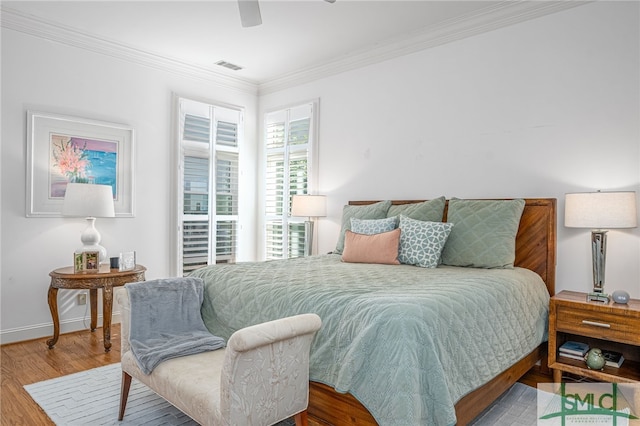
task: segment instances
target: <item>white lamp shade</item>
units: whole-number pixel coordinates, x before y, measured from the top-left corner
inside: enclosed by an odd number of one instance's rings
[[[633,228],[637,227],[637,217],[636,196],[636,192],[590,192],[586,193],[569,193],[565,195],[565,227],[600,229],[627,228]]]
[[[62,213],[65,216],[82,217],[115,217],[112,187],[108,185],[103,185],[76,183],[68,183],[66,189]]]
[[[326,196],[320,195],[294,195],[292,199],[292,209],[291,214],[292,216],[311,217],[322,217],[326,216]]]

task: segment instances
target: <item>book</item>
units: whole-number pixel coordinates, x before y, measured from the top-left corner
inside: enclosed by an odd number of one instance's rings
[[[605,359],[605,365],[616,368],[618,368],[623,364],[624,358],[622,354],[618,352],[614,351],[606,350],[602,350],[603,355]]]
[[[586,343],[571,341],[567,341],[561,345],[559,349],[560,353],[564,353],[568,354],[577,355],[582,357],[589,351],[589,347]]]
[[[572,359],[579,360],[584,362],[585,360],[584,356],[576,355],[573,354],[560,352],[559,355],[560,357],[564,357]]]

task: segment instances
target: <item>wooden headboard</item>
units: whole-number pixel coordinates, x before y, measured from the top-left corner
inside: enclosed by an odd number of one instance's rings
[[[527,198],[516,238],[516,251],[515,266],[529,269],[539,274],[546,284],[550,295],[555,295],[556,247],[556,199],[550,198],[539,198],[531,199]],[[421,202],[426,200],[395,200],[391,202],[395,205],[409,204]],[[378,201],[350,201],[349,205],[364,205],[371,204]],[[446,221],[448,202],[445,208],[443,220]]]

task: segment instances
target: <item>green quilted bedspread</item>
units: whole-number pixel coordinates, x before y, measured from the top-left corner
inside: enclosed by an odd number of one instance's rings
[[[323,324],[311,348],[310,379],[334,387],[338,392],[351,393],[368,409],[380,425],[452,425],[456,422],[454,405],[463,396],[485,383],[523,357],[545,340],[549,297],[545,285],[538,275],[526,269],[486,269],[447,267],[428,269],[405,265],[378,265],[342,263],[339,255],[330,254],[289,260],[209,266],[191,274],[205,280],[205,296],[202,312],[205,323],[211,332],[226,339],[235,331],[246,326],[300,313],[316,313],[322,318]]]

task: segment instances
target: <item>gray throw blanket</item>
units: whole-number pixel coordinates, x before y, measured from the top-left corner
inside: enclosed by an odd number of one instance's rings
[[[131,308],[130,341],[131,349],[141,370],[146,374],[150,374],[157,365],[168,359],[219,349],[225,346],[225,340],[210,333],[204,324],[200,311],[203,301],[203,281],[199,278],[186,278],[159,279],[143,282],[125,284],[129,296]]]

